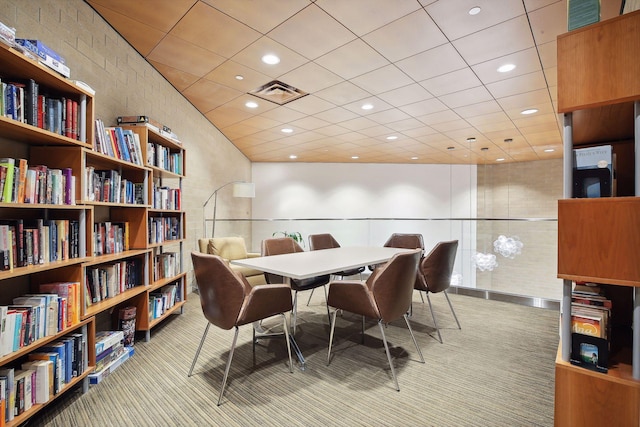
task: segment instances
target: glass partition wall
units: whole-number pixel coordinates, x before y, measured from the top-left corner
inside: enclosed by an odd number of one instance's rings
[[[308,251],[308,235],[319,233],[331,233],[342,246],[382,245],[392,233],[421,233],[424,238],[426,253],[439,241],[458,239],[459,243],[451,291],[487,298],[516,302],[541,307],[554,307],[561,298],[562,283],[557,277],[557,218],[497,219],[451,219],[445,218],[423,219],[389,219],[368,218],[364,219],[217,219],[216,224],[216,236],[241,236],[245,238],[248,251],[259,252],[262,239],[289,234],[301,235],[301,245]]]

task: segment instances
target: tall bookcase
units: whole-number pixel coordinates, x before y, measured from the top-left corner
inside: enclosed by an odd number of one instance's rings
[[[95,136],[94,97],[90,92],[16,51],[0,43],[0,78],[3,82],[33,79],[47,96],[75,100],[78,104],[83,126],[80,139],[71,138],[0,115],[0,158],[26,158],[29,166],[44,165],[51,169],[70,169],[76,181],[72,204],[36,204],[0,202],[0,223],[20,219],[29,222],[41,220],[66,220],[77,223],[77,257],[0,271],[0,305],[10,305],[15,297],[38,292],[40,284],[55,282],[78,282],[81,286],[79,320],[58,333],[41,338],[0,358],[0,369],[20,364],[29,354],[71,333],[82,333],[87,346],[85,368],[51,399],[55,399],[81,382],[85,392],[88,388],[88,376],[96,366],[95,338],[100,318],[107,316],[115,326],[119,309],[128,306],[136,306],[136,331],[144,332],[148,341],[152,328],[171,315],[182,311],[187,296],[186,273],[182,270],[185,235],[185,214],[181,204],[182,181],[185,175],[185,150],[182,144],[158,131],[144,126],[128,126],[139,137],[143,160],[141,165],[102,154],[92,148]],[[116,197],[112,187],[108,192],[102,179],[96,186],[95,175],[116,182],[128,181],[137,192],[136,197]],[[84,285],[101,275],[101,271],[120,272],[110,291]],[[24,423],[46,404],[35,405],[6,424],[11,427]],[[128,236],[127,245],[116,243],[118,232],[123,237]]]
[[[559,426],[612,425],[640,425],[640,265],[637,254],[640,243],[640,66],[640,12],[633,12],[558,36],[558,111],[564,115],[564,156],[565,198],[558,203],[558,275],[563,281],[561,340],[556,359],[555,400],[555,424]],[[571,348],[571,294],[573,281],[588,281],[605,285],[613,300],[610,366],[608,373],[595,372],[569,364]],[[616,154],[616,173],[618,197],[591,199],[570,199],[573,186],[572,168],[573,148],[611,143]]]

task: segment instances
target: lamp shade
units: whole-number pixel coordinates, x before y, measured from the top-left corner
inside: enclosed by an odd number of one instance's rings
[[[243,182],[233,183],[233,197],[251,198],[255,198],[255,184],[251,182],[249,183]]]

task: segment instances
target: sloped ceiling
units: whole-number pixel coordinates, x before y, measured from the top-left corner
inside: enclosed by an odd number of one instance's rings
[[[567,29],[567,0],[157,0],[85,0],[253,162],[261,162],[470,163],[489,163],[561,158],[562,132],[556,109],[556,37]],[[250,93],[275,80],[307,94],[282,104],[261,98]],[[602,20],[619,14],[619,1],[602,1]],[[269,66],[260,60],[266,54],[276,54],[281,62]],[[517,66],[508,73],[497,72],[498,67],[508,63]],[[474,16],[468,12],[476,5],[482,10]],[[287,99],[280,91],[271,93],[276,98]],[[538,109],[535,114],[520,114],[527,109]],[[247,101],[255,101],[257,108],[246,107]]]

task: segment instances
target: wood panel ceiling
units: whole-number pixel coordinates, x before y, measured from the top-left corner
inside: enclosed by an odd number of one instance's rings
[[[556,36],[567,31],[567,0],[137,0],[86,0],[94,9],[253,162],[468,163],[490,163],[560,158],[562,154],[562,132],[556,109]],[[282,105],[256,97],[251,92],[276,79],[308,94]],[[619,1],[602,1],[602,19],[618,14]],[[266,54],[276,54],[281,62],[269,66],[260,60]],[[502,74],[497,68],[510,62],[517,68]],[[476,5],[482,10],[474,16],[468,12]],[[538,109],[534,114],[522,115],[524,109]],[[254,109],[245,105],[249,100],[258,104]],[[373,107],[368,110],[361,109],[365,103]]]

